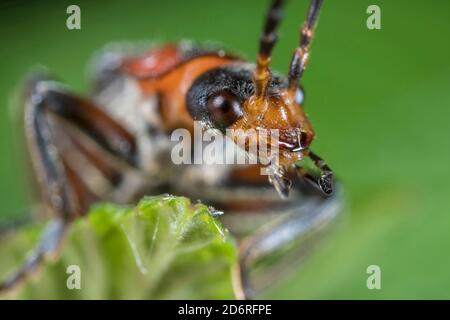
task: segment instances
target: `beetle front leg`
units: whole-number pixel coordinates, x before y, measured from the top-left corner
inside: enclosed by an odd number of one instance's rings
[[[307,181],[313,186],[321,191],[324,195],[330,196],[334,192],[333,177],[333,172],[328,166],[325,161],[318,156],[314,152],[309,151],[307,155],[303,157],[303,159],[296,162],[295,165],[298,174]]]
[[[85,213],[89,206],[98,199],[89,189],[76,170],[71,167],[67,154],[61,151],[61,137],[56,136],[65,132],[57,129],[62,118],[74,125],[112,155],[120,158],[132,166],[136,166],[136,145],[134,137],[113,119],[87,100],[70,94],[48,79],[39,77],[32,80],[27,87],[25,102],[25,129],[32,162],[41,192],[43,201],[55,216],[44,233],[40,243],[33,253],[25,262],[23,266],[0,285],[0,294],[14,289],[39,268],[46,259],[55,255],[71,221]],[[77,149],[81,153],[87,154],[80,144]],[[105,167],[103,162],[97,160],[97,165],[102,166],[105,174]],[[91,153],[89,159],[94,160],[96,155]]]
[[[274,212],[283,216],[260,228],[254,233],[244,237],[241,241],[239,247],[239,261],[234,274],[234,286],[237,297],[241,299],[252,299],[273,283],[279,277],[286,274],[291,267],[297,261],[301,261],[307,257],[335,223],[342,205],[340,185],[336,185],[336,191],[331,196],[311,195],[299,195],[291,204],[284,208],[279,206],[274,208]]]

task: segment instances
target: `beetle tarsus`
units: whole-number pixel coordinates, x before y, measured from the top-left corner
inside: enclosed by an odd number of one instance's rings
[[[331,195],[332,194],[334,190],[333,183],[333,176],[332,172],[328,171],[323,174],[322,175],[319,180],[319,186],[323,193],[327,195]]]

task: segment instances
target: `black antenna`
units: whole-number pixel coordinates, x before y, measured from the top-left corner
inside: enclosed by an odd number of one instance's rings
[[[306,67],[308,60],[310,43],[311,43],[313,36],[315,24],[316,24],[319,11],[323,0],[311,0],[306,20],[304,24],[300,30],[300,39],[299,46],[294,52],[291,62],[289,70],[289,82],[288,89],[291,94],[294,95],[297,89],[303,73]]]
[[[260,38],[259,49],[257,59],[257,64],[254,76],[255,92],[255,97],[262,98],[266,95],[267,85],[270,79],[270,75],[269,64],[270,64],[272,51],[276,43],[278,37],[276,30],[282,18],[282,7],[284,3],[284,0],[274,0],[267,14],[264,27],[263,32]]]

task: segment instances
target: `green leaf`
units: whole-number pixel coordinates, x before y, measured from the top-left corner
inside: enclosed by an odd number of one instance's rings
[[[87,218],[76,221],[71,227],[60,257],[56,262],[47,264],[37,281],[28,284],[19,292],[18,298],[55,299],[234,299],[231,282],[231,269],[236,260],[236,250],[233,240],[217,219],[212,216],[205,205],[193,204],[186,198],[170,196],[145,197],[135,208],[127,208],[109,204],[98,205],[92,209]],[[13,234],[8,241],[2,239],[0,246],[0,253],[5,264],[0,265],[2,275],[13,268],[19,266],[27,250],[35,246],[42,228],[38,227],[26,227]],[[69,265],[78,265],[81,271],[81,289],[68,290],[66,283],[69,276],[66,272]]]
[[[304,156],[302,159],[295,162],[296,167],[302,169],[308,174],[317,179],[321,177],[322,173],[322,169],[319,168],[309,156]]]

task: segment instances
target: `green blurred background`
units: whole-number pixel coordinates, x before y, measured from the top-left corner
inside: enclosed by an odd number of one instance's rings
[[[328,161],[345,185],[347,207],[344,222],[310,260],[269,292],[267,298],[450,298],[450,169],[449,129],[450,109],[450,2],[446,0],[424,1],[339,0],[325,1],[312,51],[311,62],[305,75],[306,108],[317,133],[314,150]],[[166,40],[188,39],[221,42],[253,61],[263,17],[268,1],[134,1],[1,1],[0,6],[0,151],[0,221],[4,222],[26,213],[30,202],[29,181],[20,156],[22,142],[18,135],[18,124],[13,115],[18,112],[9,107],[14,90],[30,68],[39,64],[44,65],[79,92],[88,92],[87,63],[94,52],[107,43],[119,41]],[[292,51],[298,41],[298,28],[305,15],[306,1],[292,1],[288,4],[285,20],[281,26],[279,43],[275,50],[273,68],[286,72]],[[366,286],[366,268],[373,264],[380,265],[382,274],[382,290],[368,290]],[[382,30],[368,30],[366,26],[366,9],[371,3],[381,6]],[[81,30],[66,30],[66,9],[69,4],[78,4],[81,8]]]

